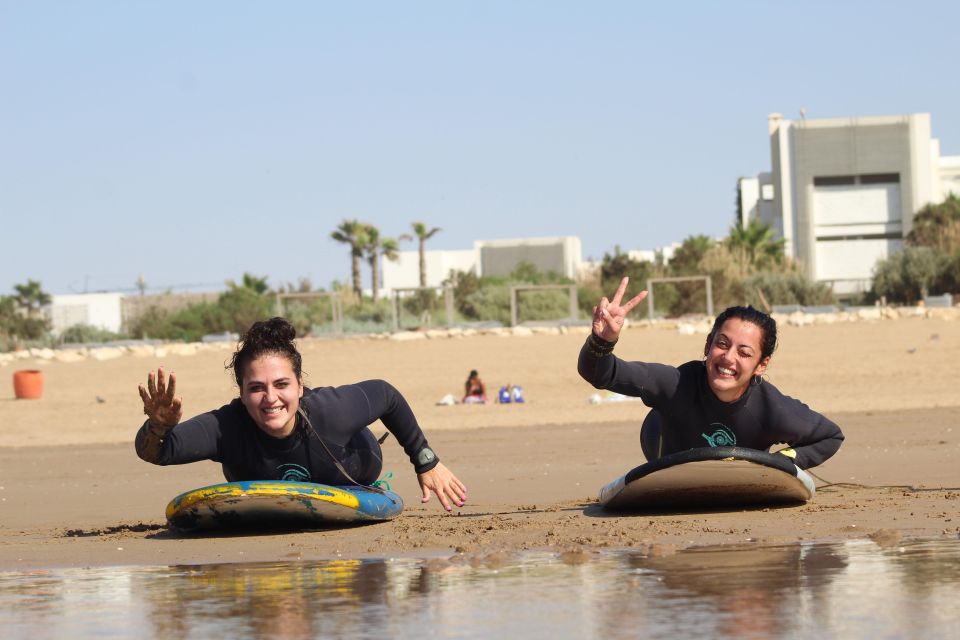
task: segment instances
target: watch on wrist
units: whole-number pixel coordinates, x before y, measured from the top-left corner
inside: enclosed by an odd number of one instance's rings
[[[416,456],[416,464],[418,467],[427,465],[433,462],[437,457],[433,450],[428,447],[424,447]]]

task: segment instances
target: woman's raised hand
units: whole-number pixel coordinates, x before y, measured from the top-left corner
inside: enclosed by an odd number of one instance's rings
[[[146,388],[143,384],[139,384],[139,392],[144,404],[144,411],[152,425],[168,430],[178,424],[182,415],[180,398],[175,397],[176,383],[175,374],[171,372],[169,376],[169,386],[164,379],[164,372],[161,366],[155,375],[153,371],[149,372]]]
[[[609,342],[616,342],[623,326],[627,314],[647,296],[647,290],[642,291],[624,304],[620,304],[630,278],[624,277],[611,301],[604,296],[598,305],[594,307],[592,327],[593,333],[600,338]]]

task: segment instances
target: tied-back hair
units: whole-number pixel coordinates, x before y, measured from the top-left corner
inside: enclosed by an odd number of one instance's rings
[[[296,335],[296,329],[289,321],[281,317],[275,317],[268,320],[255,322],[248,331],[244,333],[227,367],[233,369],[238,387],[242,387],[243,374],[246,368],[251,362],[264,355],[275,355],[288,358],[298,381],[302,379],[302,358],[294,343]]]
[[[708,336],[706,342],[707,346],[711,345],[716,335],[725,322],[731,318],[737,318],[745,322],[750,322],[761,329],[761,361],[773,354],[777,345],[777,330],[776,321],[769,315],[751,306],[734,306],[726,309],[718,315]]]

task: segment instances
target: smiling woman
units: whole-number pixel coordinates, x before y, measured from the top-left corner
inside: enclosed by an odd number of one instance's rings
[[[136,451],[143,460],[159,465],[182,464],[207,459],[221,462],[226,480],[294,480],[336,485],[369,485],[377,479],[382,467],[382,451],[368,426],[379,419],[403,446],[418,476],[425,503],[433,492],[448,511],[453,503],[461,507],[466,499],[466,488],[432,451],[408,403],[393,386],[382,380],[369,380],[339,387],[304,387],[301,355],[294,345],[295,329],[286,319],[277,318],[255,323],[243,337],[231,363],[241,396],[220,408],[181,422],[181,399],[176,396],[176,378],[172,372],[166,380],[163,369],[148,374],[147,384],[138,387],[147,419],[135,438]]]
[[[612,354],[627,314],[647,296],[645,290],[621,305],[628,281],[625,277],[612,299],[603,298],[594,310],[593,330],[580,352],[578,370],[581,376],[597,388],[638,397],[651,409],[641,428],[641,443],[644,455],[651,461],[664,455],[698,447],[736,446],[765,450],[783,442],[789,446],[779,452],[791,458],[798,468],[807,468],[821,464],[839,449],[844,437],[837,425],[798,400],[786,396],[762,378],[777,344],[777,325],[770,316],[750,307],[729,307],[717,317],[704,345],[703,358],[674,367],[664,364],[623,361]]]

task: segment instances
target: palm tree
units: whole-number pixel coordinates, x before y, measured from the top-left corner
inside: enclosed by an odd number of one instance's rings
[[[43,307],[50,304],[52,299],[50,295],[43,291],[41,283],[32,279],[28,279],[26,284],[18,284],[14,285],[15,292],[14,299],[17,305],[25,312],[28,317],[33,318],[38,317]]]
[[[364,230],[364,240],[362,248],[366,256],[371,272],[372,291],[374,302],[379,298],[380,282],[380,256],[395,262],[399,259],[398,251],[400,242],[394,238],[381,238],[379,230],[375,226],[367,224]]]
[[[269,289],[268,280],[268,276],[258,277],[244,271],[239,287],[248,289],[260,295],[267,293]],[[238,288],[232,280],[227,283],[233,288]]]
[[[421,287],[426,287],[426,271],[425,248],[425,242],[442,229],[438,228],[433,228],[428,231],[426,225],[421,222],[413,222],[412,227],[419,242],[419,278]]]
[[[777,240],[771,226],[753,217],[745,227],[739,220],[731,229],[727,241],[728,247],[743,252],[749,267],[760,269],[783,261],[785,240]]]
[[[397,262],[399,259],[399,244],[400,240],[405,239],[406,235],[401,235],[399,239],[395,238],[384,238],[381,243],[380,252],[383,257],[392,262]]]
[[[351,258],[352,289],[358,297],[362,297],[360,262],[364,252],[363,248],[366,243],[365,234],[369,226],[355,220],[344,220],[331,235],[331,238],[339,242],[349,245]]]

